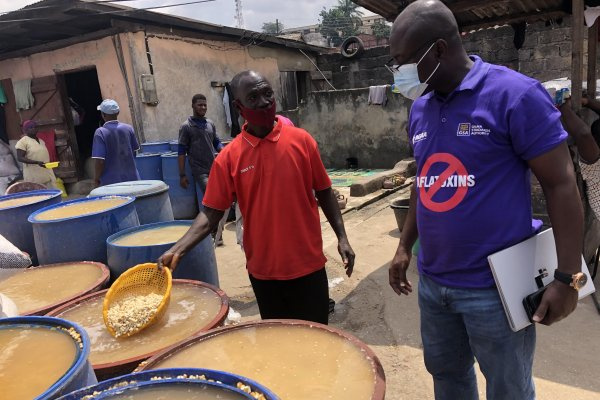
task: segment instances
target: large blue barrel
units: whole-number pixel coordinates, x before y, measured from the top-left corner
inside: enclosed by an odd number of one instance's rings
[[[171,140],[173,141],[169,141],[170,150],[171,152],[175,152],[177,153],[179,149],[179,141],[177,140]]]
[[[35,246],[40,264],[48,264],[83,260],[101,262],[106,264],[106,238],[115,233],[131,227],[139,226],[139,220],[134,203],[135,197],[119,196],[104,196],[100,197],[87,198],[70,201],[40,209],[29,216],[28,220],[33,226]],[[42,220],[38,219],[39,214],[49,210],[68,206],[72,204],[114,198],[124,199],[125,202],[114,207],[102,211],[54,220]]]
[[[161,160],[160,153],[140,153],[136,155],[135,161],[136,167],[139,173],[141,180],[162,180],[162,164]]]
[[[55,399],[63,395],[97,383],[92,367],[88,360],[88,356],[90,351],[90,341],[86,331],[78,325],[64,319],[49,317],[41,317],[34,316],[30,317],[17,317],[0,319],[0,330],[5,329],[46,329],[53,330],[60,329],[64,330],[65,334],[73,338],[76,353],[74,362],[62,377],[34,400],[46,400]],[[22,381],[24,385],[28,384],[28,377],[23,376]],[[38,373],[34,367],[30,373]]]
[[[163,180],[169,187],[169,194],[175,219],[194,219],[198,213],[198,206],[196,196],[196,192],[191,169],[186,159],[185,168],[189,183],[188,189],[181,188],[180,183],[178,161],[178,157],[177,153],[167,153],[161,155],[162,162]]]
[[[161,244],[138,246],[124,246],[115,244],[116,241],[134,233],[158,228],[178,225],[188,227],[192,225],[192,221],[174,221],[150,224],[128,229],[114,234],[107,239],[107,251],[108,265],[113,278],[117,277],[129,268],[138,264],[154,262],[176,242]],[[209,235],[188,252],[180,261],[173,274],[173,278],[198,280],[219,287],[219,283],[217,265],[212,238]]]
[[[89,197],[96,196],[114,195],[135,196],[135,205],[139,219],[141,225],[157,222],[169,221],[173,221],[174,217],[168,192],[169,187],[162,180],[142,180],[136,181],[122,182],[99,187],[95,189],[91,192]]]
[[[168,152],[170,151],[170,147],[169,142],[165,141],[160,141],[162,142],[150,142],[142,143],[141,146],[142,152],[147,153],[159,153]]]
[[[109,398],[115,388],[128,389],[140,388],[139,384],[146,385],[149,383],[160,382],[164,384],[175,384],[179,383],[188,384],[203,384],[209,380],[221,383],[221,387],[232,388],[237,388],[239,382],[248,387],[254,392],[262,394],[266,400],[278,400],[279,398],[269,389],[257,382],[245,377],[230,373],[221,371],[207,369],[193,368],[173,368],[171,369],[161,369],[134,373],[103,381],[93,386],[81,389],[60,398],[59,400],[78,400],[94,394],[98,395],[100,393],[101,398]],[[200,379],[201,375],[206,379]]]
[[[38,190],[36,191],[23,192],[0,197],[0,202],[5,200],[18,199],[33,196],[50,196],[50,197],[28,204],[3,208],[0,203],[0,234],[22,251],[27,252],[31,257],[34,264],[38,263],[35,247],[32,225],[27,220],[30,214],[39,209],[51,205],[61,203],[61,190]]]

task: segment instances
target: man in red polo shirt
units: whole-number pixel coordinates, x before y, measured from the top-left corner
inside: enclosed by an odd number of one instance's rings
[[[338,240],[338,248],[348,276],[352,273],[355,255],[348,241],[338,204],[331,187],[331,182],[322,163],[316,142],[305,130],[284,124],[275,115],[276,106],[274,93],[270,83],[260,74],[253,71],[244,71],[235,76],[231,83],[235,99],[234,105],[247,122],[238,136],[224,149],[214,161],[203,202],[204,210],[200,213],[187,233],[169,250],[158,261],[174,270],[179,260],[215,227],[236,196],[244,219],[244,247],[249,275],[262,319],[284,318],[307,320],[326,324],[328,320],[328,289],[319,214],[315,195]]]

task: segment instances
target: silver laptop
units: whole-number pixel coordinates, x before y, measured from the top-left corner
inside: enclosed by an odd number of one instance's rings
[[[556,248],[552,229],[548,229],[518,244],[488,256],[488,260],[510,325],[513,331],[518,331],[531,324],[527,316],[522,302],[525,297],[539,289],[540,285],[545,286],[553,281],[554,271],[557,267],[557,261]],[[579,292],[579,300],[596,291],[583,256],[581,269],[588,277],[587,283]]]

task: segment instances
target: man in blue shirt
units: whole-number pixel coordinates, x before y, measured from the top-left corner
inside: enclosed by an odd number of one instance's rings
[[[486,379],[488,399],[531,400],[535,398],[532,369],[535,346],[535,325],[514,333],[510,328],[487,260],[488,255],[522,241],[533,234],[530,183],[530,170],[535,174],[546,196],[548,213],[554,229],[559,271],[570,277],[580,272],[583,237],[583,215],[571,159],[565,141],[567,135],[560,122],[560,114],[539,82],[503,67],[490,64],[465,53],[454,15],[442,2],[435,0],[418,0],[407,7],[397,18],[392,29],[390,48],[396,87],[406,96],[415,100],[410,113],[408,131],[417,164],[416,181],[411,194],[410,207],[398,248],[389,268],[390,285],[398,295],[407,295],[414,289],[406,274],[417,232],[420,240],[418,293],[425,364],[433,379],[436,400],[473,400],[479,398],[473,365],[476,358]],[[578,293],[570,284],[555,280],[547,288],[534,317],[535,322],[549,325],[568,316],[576,308]]]
[[[93,141],[92,156],[95,160],[95,170],[94,185],[97,187],[120,182],[138,180],[140,179],[135,163],[135,151],[139,150],[139,145],[132,126],[121,122],[117,120],[120,109],[116,101],[110,99],[106,99],[96,108],[100,111],[105,124],[96,130]]]

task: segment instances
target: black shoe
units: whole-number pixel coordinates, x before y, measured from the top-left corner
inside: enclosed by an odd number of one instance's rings
[[[336,302],[335,304],[335,301],[333,299],[329,298],[329,314],[332,314],[334,311]]]

